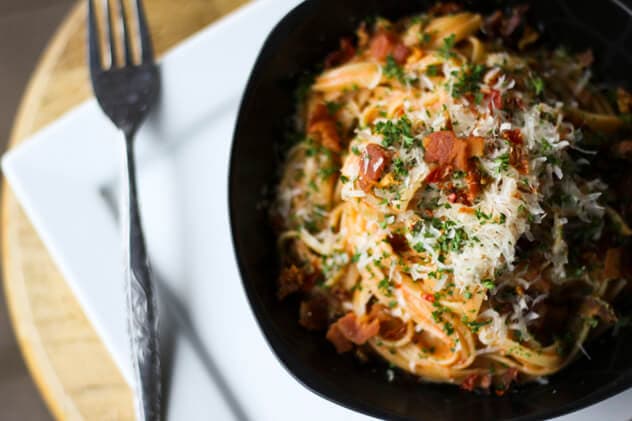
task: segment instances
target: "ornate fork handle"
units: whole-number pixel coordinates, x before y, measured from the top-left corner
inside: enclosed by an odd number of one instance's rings
[[[130,131],[125,134],[125,155],[122,181],[121,220],[125,245],[125,276],[128,310],[128,324],[135,384],[142,388],[136,400],[137,420],[152,421],[160,421],[161,395],[160,366],[158,331],[158,316],[156,295],[151,278],[144,237],[139,214],[134,153],[134,132]]]
[[[160,90],[159,72],[154,60],[150,34],[141,0],[132,0],[136,23],[130,26],[123,0],[101,0],[105,22],[104,34],[100,37],[96,8],[96,0],[88,0],[88,60],[92,84],[97,101],[106,115],[125,135],[123,174],[121,180],[120,218],[123,237],[128,324],[134,381],[136,417],[137,421],[159,421],[161,416],[161,377],[159,349],[157,300],[151,277],[138,206],[134,148],[134,136],[156,101]],[[135,52],[132,48],[133,43],[140,49]],[[107,53],[102,54],[102,43]],[[123,53],[117,57],[116,51]]]

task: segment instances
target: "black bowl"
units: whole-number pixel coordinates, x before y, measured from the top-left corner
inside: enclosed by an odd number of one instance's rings
[[[551,378],[547,385],[527,385],[502,397],[479,395],[463,391],[454,386],[419,383],[398,374],[392,383],[386,380],[385,366],[359,363],[350,355],[339,356],[321,334],[310,333],[299,326],[297,303],[290,300],[280,303],[276,298],[276,279],[279,269],[274,236],[263,201],[266,191],[274,186],[279,172],[279,154],[295,104],[293,94],[297,79],[303,72],[321,62],[327,53],[336,49],[339,37],[351,34],[362,19],[375,15],[396,18],[425,10],[433,2],[420,0],[413,1],[339,0],[324,1],[308,0],[293,10],[276,26],[267,39],[254,66],[242,101],[234,135],[229,178],[229,201],[233,240],[244,287],[257,320],[271,348],[289,372],[301,383],[319,395],[348,408],[382,418],[392,419],[455,420],[480,419],[539,419],[568,413],[607,398],[632,386],[632,335],[629,328],[615,337],[609,334],[587,348],[593,360],[582,358]],[[577,50],[592,48],[595,53],[597,72],[605,82],[629,85],[632,62],[632,17],[618,1],[599,1],[548,0],[531,2],[531,13],[545,30],[545,37],[553,44],[562,44]],[[498,1],[467,3],[473,10],[490,10]]]

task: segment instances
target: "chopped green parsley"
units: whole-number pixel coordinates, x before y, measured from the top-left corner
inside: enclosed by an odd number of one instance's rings
[[[497,170],[500,174],[500,172],[504,172],[508,170],[510,165],[510,158],[508,153],[506,153],[502,155],[495,159],[495,162],[498,166]]]
[[[464,316],[462,320],[465,325],[474,333],[478,333],[479,329],[484,326],[490,324],[492,320],[478,321],[470,321]]]
[[[484,279],[482,282],[482,284],[485,288],[490,290],[495,288],[495,284],[492,279]]]
[[[408,174],[408,170],[405,165],[403,161],[399,158],[394,158],[392,164],[392,168],[395,175],[399,177],[404,177]]]
[[[400,141],[405,145],[413,145],[415,140],[412,134],[412,124],[408,117],[404,116],[395,122],[390,120],[386,121],[379,121],[375,126],[376,131],[383,136],[382,146],[387,147],[391,146]]]
[[[456,79],[453,84],[451,93],[453,98],[459,98],[467,94],[472,94],[479,104],[483,97],[476,97],[480,92],[480,84],[482,80],[485,69],[485,66],[478,64],[475,65],[467,65],[462,68],[460,72],[456,71],[452,73]]]
[[[390,79],[394,79],[399,80],[402,84],[406,83],[406,77],[403,69],[396,61],[391,55],[387,56],[385,65],[383,67],[383,72],[386,77]]]
[[[378,284],[378,288],[387,296],[392,296],[392,286],[390,282],[387,278],[383,278]]]
[[[439,75],[441,71],[441,66],[437,64],[431,64],[426,68],[426,72],[425,72],[427,76],[434,77]]]
[[[540,96],[543,93],[544,89],[544,81],[539,77],[534,77],[530,79],[530,84],[536,96]]]
[[[454,54],[453,49],[454,48],[456,39],[456,35],[454,33],[444,38],[441,46],[439,49],[439,54],[445,58],[450,58],[455,56],[455,52]]]

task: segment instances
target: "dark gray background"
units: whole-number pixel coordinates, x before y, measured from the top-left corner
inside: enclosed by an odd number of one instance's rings
[[[24,88],[41,52],[59,24],[76,0],[0,0],[0,140],[3,152],[6,147],[14,116]],[[21,420],[28,421],[51,420],[52,418],[37,391],[27,371],[17,345],[7,312],[4,294],[0,294],[0,420]]]

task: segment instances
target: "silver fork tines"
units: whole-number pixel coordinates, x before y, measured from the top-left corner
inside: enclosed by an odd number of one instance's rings
[[[122,0],[114,0],[117,13],[110,13],[109,0],[103,0],[106,32],[105,43],[108,51],[108,64],[103,63],[96,11],[94,0],[88,0],[88,25],[89,63],[92,85],[97,101],[106,115],[123,133],[125,138],[120,217],[124,241],[125,274],[128,314],[128,326],[136,393],[135,405],[138,420],[149,421],[159,421],[161,412],[161,389],[157,307],[155,290],[151,278],[138,206],[134,152],[134,136],[157,98],[159,90],[159,73],[154,61],[150,37],[141,1],[133,0],[137,32],[134,37]],[[140,51],[139,60],[134,60],[132,45],[134,41]],[[121,48],[122,63],[117,63],[117,48]],[[115,33],[117,27],[120,32],[120,42],[117,47]]]
[[[133,0],[133,10],[137,24],[138,33],[132,35],[137,41],[140,53],[139,60],[134,61],[130,32],[131,28],[128,24],[128,17],[123,0],[112,0],[118,13],[118,17],[111,13],[110,0],[102,0],[106,24],[104,30],[107,40],[107,63],[102,63],[101,41],[98,32],[97,18],[95,9],[94,0],[88,0],[89,18],[88,32],[89,44],[89,62],[91,70],[110,69],[116,67],[116,50],[122,47],[123,67],[135,64],[154,63],[152,44],[141,0]],[[121,44],[116,42],[115,35],[115,28],[119,28]]]

